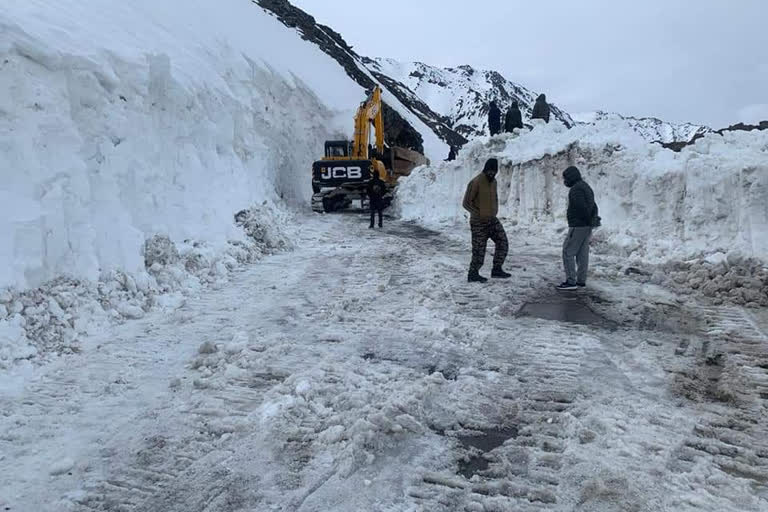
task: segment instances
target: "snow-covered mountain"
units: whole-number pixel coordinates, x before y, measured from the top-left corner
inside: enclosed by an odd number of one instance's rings
[[[650,117],[639,118],[601,111],[576,114],[572,114],[573,119],[578,123],[594,123],[605,120],[625,122],[629,127],[649,142],[659,142],[664,144],[679,143],[687,143],[697,137],[704,135],[713,131],[710,127],[688,123],[673,123]]]
[[[519,84],[512,82],[496,71],[475,69],[467,65],[451,68],[440,68],[417,62],[402,62],[385,58],[365,59],[366,66],[377,76],[384,76],[406,88],[434,111],[441,115],[453,129],[468,139],[488,133],[487,120],[488,106],[491,101],[495,101],[504,113],[513,100],[518,100],[525,120],[529,119],[536,98],[539,94]],[[551,103],[552,117],[568,127],[573,126],[574,122],[570,115]]]

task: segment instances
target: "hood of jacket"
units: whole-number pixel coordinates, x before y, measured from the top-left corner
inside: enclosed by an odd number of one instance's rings
[[[571,166],[566,169],[563,174],[564,182],[566,186],[570,188],[577,183],[583,179],[577,167]]]

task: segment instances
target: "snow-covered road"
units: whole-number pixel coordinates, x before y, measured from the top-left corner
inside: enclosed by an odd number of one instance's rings
[[[768,344],[764,319],[745,309],[706,306],[654,286],[606,279],[596,280],[587,293],[571,298],[557,295],[550,285],[559,277],[557,246],[510,235],[512,280],[470,286],[465,282],[468,241],[461,231],[440,234],[410,224],[391,223],[373,232],[356,216],[317,216],[303,219],[296,250],[268,258],[233,275],[229,285],[211,290],[172,313],[153,313],[84,341],[81,353],[64,357],[42,369],[24,389],[0,391],[0,508],[12,511],[154,511],[161,512],[498,510],[681,511],[768,511]],[[568,323],[523,315],[519,312],[556,317],[567,315],[584,323]]]

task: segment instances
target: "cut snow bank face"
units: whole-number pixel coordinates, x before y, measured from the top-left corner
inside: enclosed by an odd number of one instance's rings
[[[398,207],[402,218],[428,223],[454,223],[468,218],[460,204],[468,181],[478,174],[487,158],[499,158],[499,215],[520,226],[553,231],[566,225],[567,191],[562,182],[562,172],[569,164],[578,166],[586,180],[594,189],[603,225],[600,229],[607,242],[617,253],[650,261],[677,259],[738,251],[747,256],[768,260],[768,135],[764,132],[743,132],[706,136],[678,154],[647,143],[623,123],[607,121],[568,130],[556,124],[538,125],[532,131],[481,139],[466,146],[458,161],[417,169],[398,189]]]
[[[365,94],[334,61],[248,1],[226,0],[218,2],[140,0],[106,5],[96,0],[66,0],[54,3],[31,0],[9,0],[0,13],[0,194],[0,286],[31,287],[62,274],[96,280],[100,272],[118,268],[134,272],[144,267],[142,249],[145,239],[159,232],[178,242],[189,239],[220,245],[243,234],[233,223],[233,213],[265,200],[309,203],[311,162],[321,154],[323,141],[338,136],[338,128],[348,132],[354,110]]]

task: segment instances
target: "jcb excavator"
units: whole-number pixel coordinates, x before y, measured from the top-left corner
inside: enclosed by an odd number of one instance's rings
[[[312,209],[317,212],[330,212],[344,209],[350,206],[354,200],[364,201],[367,183],[376,172],[388,187],[385,201],[391,201],[393,190],[399,177],[410,174],[411,170],[419,165],[427,164],[428,160],[418,152],[398,147],[385,148],[381,96],[381,89],[377,85],[366,101],[361,104],[355,116],[354,140],[350,142],[345,140],[325,141],[325,156],[320,160],[313,163],[312,174],[312,187],[314,194],[312,200]],[[370,129],[372,123],[374,127],[375,146],[370,146]]]

